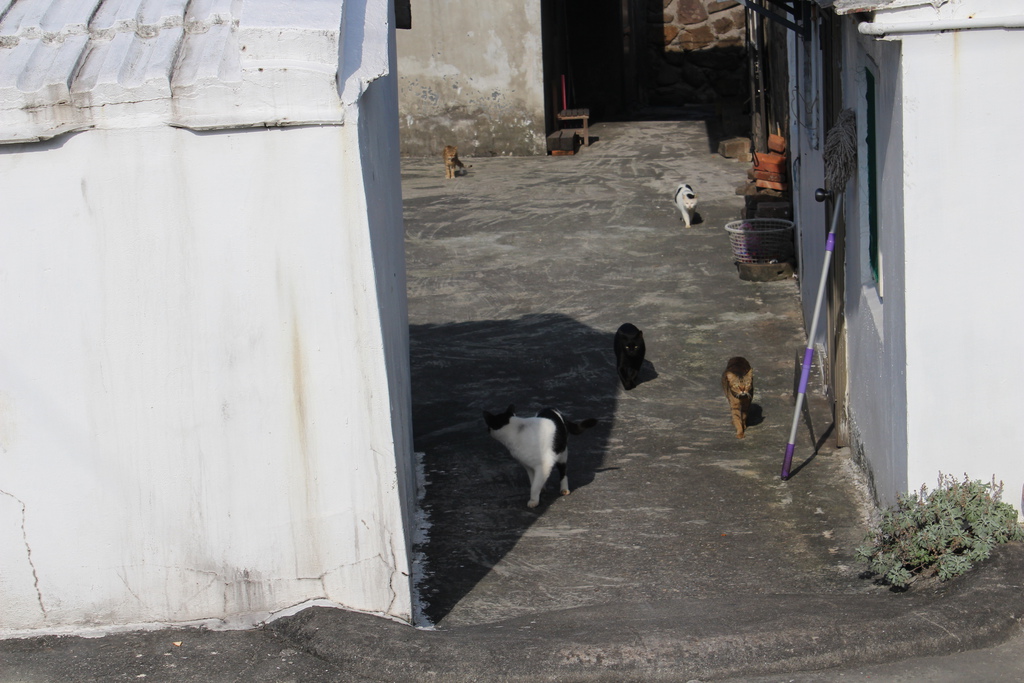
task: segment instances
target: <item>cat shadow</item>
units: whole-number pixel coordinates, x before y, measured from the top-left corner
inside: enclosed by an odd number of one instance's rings
[[[659,375],[654,365],[650,361],[645,359],[637,375],[635,382],[636,386],[640,385],[658,378]]]
[[[747,416],[747,426],[754,426],[759,425],[764,421],[764,417],[761,405],[756,403],[751,403],[748,409]]]
[[[425,557],[426,575],[418,585],[424,616],[437,625],[510,550],[548,508],[562,501],[554,474],[547,482],[538,508],[528,509],[529,487],[527,473],[500,443],[490,437],[481,413],[503,411],[511,402],[520,416],[529,416],[548,406],[559,409],[571,421],[597,417],[598,425],[569,439],[568,473],[570,490],[578,490],[592,483],[602,472],[615,415],[619,382],[608,332],[601,331],[561,314],[534,314],[515,319],[410,325],[410,356],[414,449],[420,455],[425,483],[422,505],[430,525],[428,538],[415,549]]]

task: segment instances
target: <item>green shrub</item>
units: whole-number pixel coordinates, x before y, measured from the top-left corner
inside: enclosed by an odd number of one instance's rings
[[[937,575],[939,580],[946,580],[960,575],[971,569],[974,563],[988,558],[995,544],[1024,539],[1024,530],[1018,521],[1017,511],[1009,504],[1000,501],[1003,485],[969,480],[965,474],[964,482],[939,474],[938,488],[928,494],[924,485],[918,494],[905,494],[900,496],[896,507],[885,511],[879,528],[868,535],[863,545],[857,549],[857,557],[869,563],[871,572],[896,589],[905,589],[915,580]]]

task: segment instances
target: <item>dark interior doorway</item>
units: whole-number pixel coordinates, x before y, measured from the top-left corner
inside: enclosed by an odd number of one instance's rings
[[[557,128],[555,115],[564,108],[589,108],[593,120],[607,120],[619,118],[636,106],[635,13],[632,7],[637,0],[542,0],[542,45],[544,60],[546,127],[549,132]]]
[[[542,36],[546,129],[548,133],[558,129],[557,113],[563,109],[589,108],[591,124],[602,121],[659,118],[706,118],[722,131],[714,137],[749,134],[749,84],[746,21],[743,6],[735,0],[680,0],[672,4],[661,0],[542,0]]]

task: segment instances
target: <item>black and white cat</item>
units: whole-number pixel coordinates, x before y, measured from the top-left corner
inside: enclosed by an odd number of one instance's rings
[[[691,186],[687,184],[680,184],[677,188],[674,195],[674,201],[680,212],[681,218],[685,223],[686,228],[692,227],[692,222],[697,201],[697,197]]]
[[[630,390],[637,385],[637,379],[645,357],[645,344],[642,331],[630,323],[624,323],[616,332],[613,343],[618,375],[625,390]]]
[[[568,453],[567,444],[569,433],[576,435],[597,424],[597,419],[589,418],[579,423],[568,421],[554,408],[545,408],[533,417],[519,417],[515,415],[514,405],[509,405],[505,412],[495,416],[485,410],[483,414],[491,436],[505,446],[511,454],[527,471],[530,481],[530,498],[526,506],[533,508],[539,504],[540,493],[552,470],[557,465],[560,478],[560,491],[563,496],[569,494],[566,466]]]

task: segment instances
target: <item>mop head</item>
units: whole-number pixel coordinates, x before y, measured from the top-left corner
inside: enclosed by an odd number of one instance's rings
[[[850,109],[845,109],[840,113],[835,124],[826,134],[823,155],[827,187],[835,191],[843,191],[847,182],[853,175],[856,169],[857,159],[856,118],[855,112]]]

